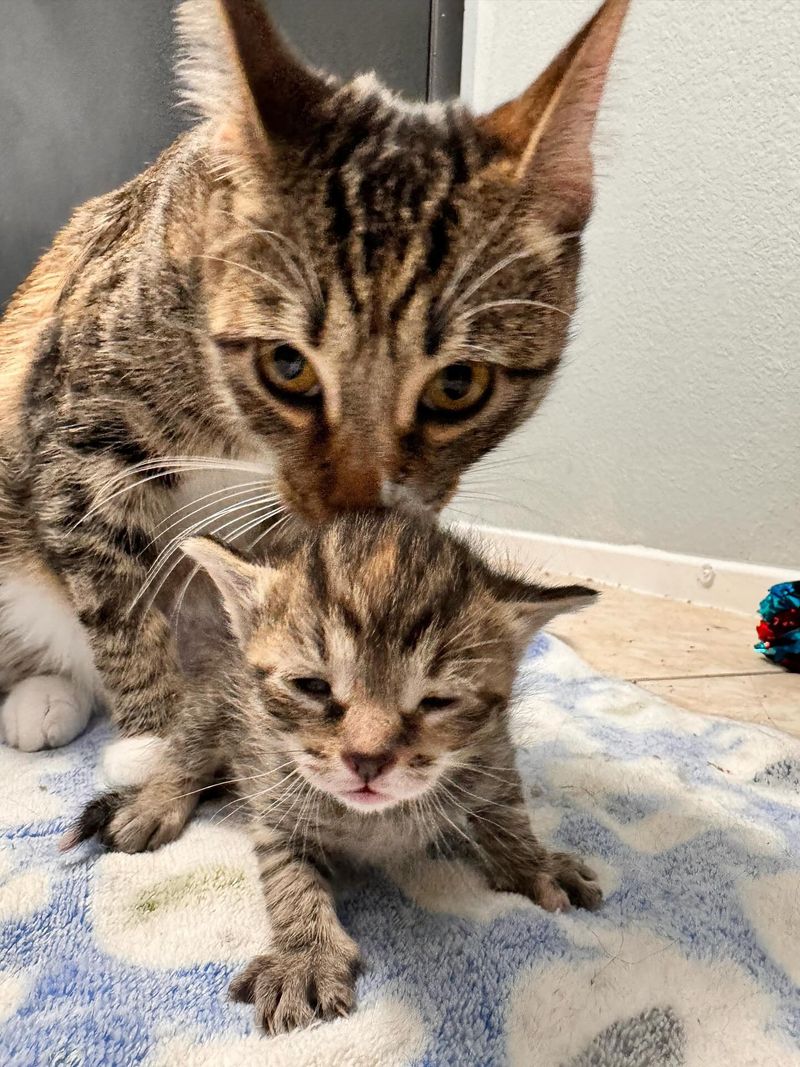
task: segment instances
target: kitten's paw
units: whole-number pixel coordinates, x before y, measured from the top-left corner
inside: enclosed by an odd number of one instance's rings
[[[577,857],[568,853],[558,852],[551,855],[553,876],[558,885],[567,896],[571,905],[588,910],[596,910],[602,902],[602,893],[594,872]]]
[[[233,1000],[254,1004],[257,1018],[264,1030],[271,1034],[277,1034],[308,1025],[317,1020],[329,1020],[351,1013],[355,1003],[355,978],[358,968],[358,953],[354,944],[350,942],[323,950],[310,947],[304,950],[277,949],[255,958],[231,983],[230,995]]]
[[[0,723],[3,739],[11,746],[27,752],[60,747],[70,742],[85,729],[92,712],[92,698],[78,689],[70,679],[56,675],[38,675],[27,678],[13,686],[0,709]]]
[[[148,796],[147,790],[137,791],[128,790],[108,792],[90,802],[62,840],[61,849],[65,851],[95,836],[109,849],[130,853],[152,851],[176,839],[184,828],[193,807],[188,798],[177,798],[165,805],[160,797],[155,800]]]
[[[559,853],[550,854],[546,868],[536,873],[529,889],[525,891],[526,895],[545,910],[552,912],[567,912],[573,906],[594,911],[602,903],[602,893],[593,872],[577,857],[567,853]]]

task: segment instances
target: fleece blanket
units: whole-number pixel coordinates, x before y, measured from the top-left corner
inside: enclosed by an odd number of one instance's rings
[[[180,840],[152,855],[109,855],[93,845],[66,857],[57,852],[58,836],[97,786],[98,754],[109,728],[101,722],[66,750],[27,756],[0,747],[0,1062],[6,1067],[227,1067],[392,1067],[396,1065],[552,1067],[739,1067],[787,1067],[800,1061],[800,743],[767,729],[684,713],[631,686],[597,676],[556,640],[543,635],[533,646],[520,678],[513,728],[533,822],[543,840],[584,855],[599,874],[607,897],[600,913],[547,914],[519,896],[491,893],[468,865],[433,859],[414,869],[371,873],[342,892],[341,919],[365,952],[357,1011],[350,1018],[269,1040],[255,1031],[249,1007],[227,1001],[228,980],[270,937],[247,841],[231,820],[206,807]]]

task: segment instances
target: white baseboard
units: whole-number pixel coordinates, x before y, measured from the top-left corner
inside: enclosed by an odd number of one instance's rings
[[[752,615],[769,587],[779,582],[800,579],[800,570],[728,561],[670,553],[637,545],[620,545],[587,541],[487,526],[477,526],[475,531],[491,545],[525,567],[533,567],[554,574],[603,583],[675,600],[724,609]]]

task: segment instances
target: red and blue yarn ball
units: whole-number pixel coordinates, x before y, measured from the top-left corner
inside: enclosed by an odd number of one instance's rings
[[[759,612],[761,619],[756,628],[760,641],[754,646],[756,650],[787,670],[800,672],[800,581],[780,583],[772,587],[759,605]]]

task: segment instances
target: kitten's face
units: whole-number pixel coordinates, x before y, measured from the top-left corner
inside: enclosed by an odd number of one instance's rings
[[[400,503],[438,509],[453,495],[463,471],[498,443],[539,406],[562,352],[575,302],[581,232],[590,214],[592,198],[591,134],[604,80],[627,0],[610,0],[526,93],[478,119],[460,105],[408,106],[367,75],[343,86],[307,68],[285,47],[254,0],[183,0],[178,13],[186,52],[183,70],[188,95],[210,122],[210,154],[214,175],[209,213],[203,220],[204,253],[200,261],[207,331],[206,354],[254,449],[269,447],[283,499],[306,519],[319,520],[345,509]]]
[[[447,775],[491,754],[492,740],[503,737],[504,719],[519,656],[532,632],[557,610],[591,593],[585,590],[550,591],[495,575],[465,546],[428,523],[385,513],[340,518],[323,526],[289,557],[268,570],[252,567],[248,591],[237,600],[250,606],[232,611],[255,684],[254,697],[261,709],[251,721],[249,747],[256,751],[261,733],[271,759],[276,742],[306,781],[351,808],[373,813],[423,796]],[[224,591],[226,582],[202,554],[191,553],[207,566]]]

